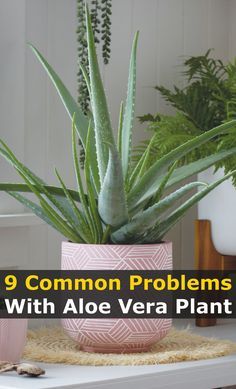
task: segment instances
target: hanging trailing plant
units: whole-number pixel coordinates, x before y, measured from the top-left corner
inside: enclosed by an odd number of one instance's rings
[[[106,66],[109,62],[111,50],[111,26],[112,4],[112,0],[91,0],[91,21],[94,35],[94,39],[97,46],[101,44],[102,48],[102,54],[103,62]],[[86,36],[85,11],[85,0],[77,0],[77,25],[78,59],[78,66],[77,81],[78,85],[77,89],[78,93],[78,103],[82,109],[83,112],[86,116],[88,113],[90,101],[88,89],[81,68],[81,64],[88,73],[88,56]],[[80,159],[81,165],[83,168],[84,160],[84,151],[81,144],[81,154]]]
[[[112,0],[91,0],[91,18],[92,26],[96,44],[102,44],[102,55],[104,64],[108,64],[110,59],[111,47],[111,26],[112,4]],[[77,77],[78,83],[78,102],[82,108],[85,114],[87,114],[89,105],[89,96],[85,81],[81,70],[80,65],[82,64],[88,72],[88,63],[87,44],[86,37],[85,14],[85,0],[77,0],[77,36],[78,48],[79,68]]]
[[[97,45],[100,41],[99,37],[100,33],[100,26],[101,22],[100,17],[101,5],[99,0],[92,0],[91,3],[92,6],[91,11],[91,20],[94,36],[95,45],[96,43]]]
[[[111,12],[112,4],[112,0],[101,0],[102,6],[101,4],[102,20],[102,27],[101,32],[102,36],[101,37],[103,44],[102,48],[102,52],[104,64],[108,64],[109,63],[110,55],[111,33],[111,18],[112,10]]]

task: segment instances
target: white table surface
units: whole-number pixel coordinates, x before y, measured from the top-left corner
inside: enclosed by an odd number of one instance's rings
[[[0,376],[0,389],[18,388],[29,389],[43,389],[62,388],[69,389],[73,388],[126,389],[155,389],[159,388],[192,389],[206,389],[217,388],[232,385],[236,385],[236,355],[229,356],[208,360],[170,364],[145,366],[125,366],[95,367],[73,366],[54,364],[38,364],[46,370],[46,376],[39,378],[20,377],[13,373],[7,373]],[[211,336],[230,339],[236,341],[236,320],[227,320],[219,323],[216,327],[200,328],[196,328],[191,323],[191,330],[202,335]],[[174,325],[182,328],[186,327],[186,322],[178,320]]]

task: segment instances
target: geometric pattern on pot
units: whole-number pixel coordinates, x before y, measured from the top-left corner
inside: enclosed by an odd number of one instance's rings
[[[166,336],[171,327],[172,323],[172,319],[111,319],[62,319],[62,324],[64,329],[70,337],[77,342],[82,350],[90,352],[113,353],[120,353],[141,352],[148,351],[151,347],[154,344]]]
[[[141,352],[149,350],[152,345],[164,337],[168,332],[171,327],[172,319],[116,319],[109,318],[101,319],[86,319],[74,318],[72,319],[62,319],[62,325],[69,336],[79,343],[81,349],[91,352],[101,352],[105,353],[110,352],[124,353],[129,352]],[[62,270],[151,270],[170,270],[172,267],[172,247],[171,243],[167,242],[151,245],[100,245],[78,244],[63,242],[62,247]]]
[[[62,254],[63,256],[62,269],[69,270],[140,270],[167,270],[172,268],[172,244],[169,242],[165,242],[160,244],[146,245],[100,245],[78,244],[66,242],[62,242]]]

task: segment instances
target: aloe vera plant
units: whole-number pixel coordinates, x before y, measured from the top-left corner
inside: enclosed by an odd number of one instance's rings
[[[121,104],[119,127],[117,141],[113,132],[96,53],[90,15],[86,6],[86,20],[89,67],[89,74],[81,67],[87,86],[91,102],[91,116],[86,117],[62,81],[43,56],[31,45],[32,50],[50,77],[72,121],[72,151],[77,189],[68,189],[59,171],[55,172],[59,183],[57,187],[48,185],[24,165],[4,142],[0,139],[0,153],[13,167],[22,179],[24,183],[0,183],[0,189],[16,199],[71,241],[77,243],[93,243],[140,244],[161,242],[168,230],[183,217],[190,207],[196,203],[222,182],[236,173],[231,172],[221,179],[210,185],[199,182],[192,182],[170,192],[174,185],[228,157],[235,154],[236,148],[219,152],[178,168],[175,162],[220,134],[226,133],[235,126],[235,121],[228,122],[199,135],[168,153],[146,170],[147,157],[150,150],[150,144],[136,165],[132,166],[131,153],[131,143],[135,101],[137,34],[135,36],[131,54],[126,104]],[[77,146],[79,137],[85,151],[84,180],[81,176]],[[180,206],[176,206],[177,201],[183,198],[189,192],[190,198]],[[35,202],[27,198],[23,193],[33,193],[37,201]],[[191,190],[198,187],[197,193],[191,195]],[[167,188],[169,195],[164,194]]]

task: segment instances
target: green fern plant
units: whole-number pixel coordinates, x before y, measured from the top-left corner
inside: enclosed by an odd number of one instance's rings
[[[150,167],[157,159],[162,157],[170,151],[197,136],[202,134],[202,131],[198,128],[181,112],[177,112],[174,116],[159,114],[155,116],[150,115],[150,114],[140,118],[143,123],[148,121],[148,125],[147,129],[153,133],[152,142],[147,163],[147,167]],[[215,142],[207,142],[204,146],[195,149],[181,158],[178,162],[178,166],[181,166],[187,163],[198,160],[208,155],[212,154],[217,151],[217,146]],[[149,143],[149,140],[144,140],[134,149],[133,159],[136,164]]]
[[[183,88],[179,88],[175,86],[170,90],[162,86],[155,87],[169,104],[170,103],[177,110],[177,114],[171,117],[163,115],[145,115],[139,119],[147,124],[149,129],[153,131],[155,135],[153,141],[152,156],[148,162],[151,164],[165,153],[180,145],[184,142],[197,134],[200,134],[208,130],[225,122],[236,118],[236,61],[224,65],[221,60],[210,57],[211,50],[208,50],[205,55],[188,58],[184,63],[184,69],[183,74],[188,84]],[[236,138],[235,133],[233,130],[226,134],[220,135],[212,141],[207,143],[195,152],[190,153],[179,162],[182,164],[189,163],[211,154],[217,150],[227,150],[235,145],[236,147]],[[215,168],[223,167],[226,174],[236,168],[236,159],[234,156],[228,158],[223,161],[216,163]],[[137,148],[135,155],[136,162],[141,156],[145,147],[145,142]],[[234,185],[236,186],[236,179],[233,178]]]
[[[234,120],[192,137],[180,146],[166,153],[150,167],[146,168],[151,142],[147,146],[141,158],[133,170],[131,160],[131,142],[135,100],[137,33],[134,39],[130,63],[127,99],[125,105],[121,105],[118,139],[116,140],[113,133],[105,94],[98,64],[90,15],[86,6],[86,22],[89,68],[88,75],[83,65],[81,69],[86,81],[92,104],[92,116],[89,121],[59,77],[38,50],[31,46],[34,53],[50,77],[72,121],[72,151],[77,190],[68,189],[62,177],[56,169],[55,173],[59,181],[59,186],[50,186],[24,165],[4,142],[0,139],[0,154],[11,164],[25,183],[0,183],[0,190],[5,191],[30,209],[38,216],[72,242],[81,243],[91,243],[140,244],[161,242],[166,233],[183,217],[190,207],[196,203],[221,183],[236,172],[232,172],[209,186],[201,182],[192,182],[183,186],[167,195],[164,194],[165,188],[169,190],[185,179],[230,156],[235,155],[236,147],[220,151],[183,166],[177,166],[176,162],[216,137],[228,133],[236,125]],[[82,141],[85,153],[84,181],[81,176],[77,146],[77,137]],[[200,190],[181,205],[176,205],[180,199],[197,186]],[[32,201],[21,193],[34,193],[37,201]]]
[[[187,86],[181,89],[175,86],[173,92],[162,86],[156,86],[156,88],[166,100],[168,102],[184,114],[195,126],[203,131],[206,131],[221,123],[226,119],[227,113],[227,102],[231,100],[236,95],[232,95],[229,85],[229,81],[227,67],[218,59],[210,57],[211,50],[208,50],[205,55],[201,56],[191,57],[184,61],[184,68],[183,75],[187,82]],[[236,67],[232,71],[236,72]]]

